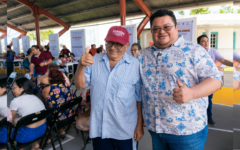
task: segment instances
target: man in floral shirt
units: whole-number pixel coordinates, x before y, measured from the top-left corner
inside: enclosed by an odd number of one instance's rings
[[[207,114],[208,100],[207,96],[213,93],[221,87],[221,77],[217,68],[209,55],[204,48],[192,42],[186,41],[182,36],[178,38],[178,28],[175,17],[172,11],[162,9],[156,12],[151,16],[150,21],[152,37],[154,44],[152,46],[142,50],[137,56],[140,62],[140,71],[142,82],[141,88],[143,105],[143,113],[144,121],[152,137],[153,150],[203,150],[206,140],[208,132],[207,123]]]

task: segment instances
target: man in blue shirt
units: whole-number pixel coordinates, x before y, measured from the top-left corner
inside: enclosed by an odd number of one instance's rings
[[[13,71],[14,58],[14,54],[12,50],[11,51],[11,46],[7,46],[7,61],[6,59],[7,65],[7,79]]]
[[[92,138],[93,150],[137,150],[137,142],[143,137],[143,130],[142,107],[140,88],[140,81],[139,62],[136,58],[125,53],[130,45],[129,42],[129,34],[127,30],[120,26],[115,26],[110,28],[106,38],[105,37],[107,53],[96,54],[94,57],[89,53],[89,48],[87,48],[85,53],[81,57],[75,76],[75,80],[77,89],[81,89],[90,86],[91,100],[90,132],[90,138]]]
[[[173,12],[165,9],[161,9],[154,13],[150,18],[151,31],[154,44],[151,46],[141,50],[137,56],[140,62],[140,70],[142,82],[142,89],[143,115],[144,121],[152,137],[153,150],[203,150],[207,137],[208,132],[207,121],[207,112],[208,100],[207,96],[219,89],[221,86],[221,77],[217,68],[206,50],[199,45],[189,41],[184,40],[182,36],[178,37],[178,26]]]

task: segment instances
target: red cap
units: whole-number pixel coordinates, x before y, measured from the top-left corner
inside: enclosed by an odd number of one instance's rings
[[[129,42],[129,34],[127,30],[123,27],[119,26],[114,26],[110,28],[106,37],[105,40],[106,41],[118,42],[119,43],[125,45]]]

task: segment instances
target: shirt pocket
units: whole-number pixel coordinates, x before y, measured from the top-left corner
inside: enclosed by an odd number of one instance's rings
[[[122,99],[128,99],[132,97],[135,93],[135,86],[133,84],[127,83],[119,83],[117,89],[116,93],[116,97]]]

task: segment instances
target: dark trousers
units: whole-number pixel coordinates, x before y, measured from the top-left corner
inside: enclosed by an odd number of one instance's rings
[[[13,67],[14,69],[13,64],[15,63],[11,62],[7,62],[7,79],[13,71]]]
[[[212,94],[208,96],[209,106],[208,104],[207,112],[208,118],[212,118],[212,102],[213,94]]]

